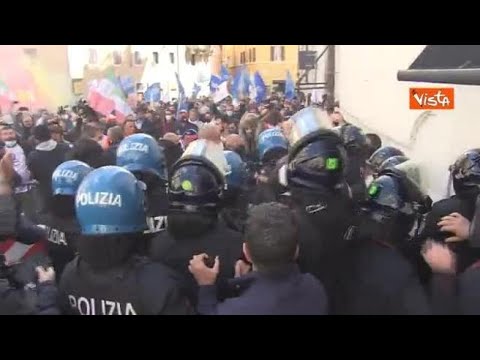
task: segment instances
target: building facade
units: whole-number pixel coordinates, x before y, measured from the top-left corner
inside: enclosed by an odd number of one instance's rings
[[[289,71],[294,81],[297,81],[298,59],[298,45],[222,45],[222,54],[223,62],[232,74],[245,65],[251,74],[257,71],[259,71],[267,86],[271,88],[277,84],[281,86],[285,82],[287,70]]]
[[[55,110],[60,106],[69,104],[73,101],[73,96],[69,71],[67,45],[2,45],[0,48],[0,81],[11,100],[15,100],[19,102],[21,106],[26,106],[33,110],[41,108],[46,108],[50,110]]]
[[[142,93],[152,84],[159,82],[161,86],[164,99],[169,100],[178,97],[178,87],[175,74],[177,72],[187,95],[191,93],[195,84],[201,84],[206,91],[210,77],[210,66],[209,61],[198,61],[193,63],[186,55],[186,45],[73,45],[69,47],[70,71],[76,95],[86,95],[88,91],[88,83],[93,79],[101,77],[104,70],[112,64],[117,76],[131,76],[134,80],[137,92]]]

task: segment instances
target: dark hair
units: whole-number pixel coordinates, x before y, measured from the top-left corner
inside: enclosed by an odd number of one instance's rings
[[[286,206],[279,203],[272,202],[258,205],[250,209],[245,231],[245,240],[252,259],[259,271],[264,272],[274,272],[295,261],[295,255],[297,248],[297,225],[292,211]]]
[[[276,110],[271,110],[264,115],[263,119],[264,123],[271,124],[269,125],[275,126],[279,125],[283,120],[283,118],[280,112]]]
[[[68,160],[77,160],[82,161],[94,168],[97,168],[106,165],[103,149],[95,140],[87,138],[82,138],[76,142],[72,150],[68,155]]]
[[[51,138],[51,134],[50,130],[47,125],[37,125],[39,126],[35,126],[33,130],[33,134],[35,139],[40,142],[44,142],[50,140]]]
[[[63,128],[58,124],[50,124],[49,127],[51,133],[59,134],[63,135],[64,133]]]

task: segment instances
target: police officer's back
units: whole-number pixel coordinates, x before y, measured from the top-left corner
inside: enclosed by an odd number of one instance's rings
[[[125,168],[133,173],[137,179],[145,183],[147,187],[146,192],[146,197],[147,229],[144,233],[145,249],[138,249],[144,252],[148,247],[148,241],[158,233],[165,230],[167,223],[168,200],[167,195],[167,168],[164,153],[164,149],[158,145],[154,138],[146,134],[134,134],[123,139],[118,148],[116,157],[117,165]]]
[[[39,220],[40,225],[44,228],[47,234],[47,249],[57,276],[57,281],[61,276],[65,265],[73,259],[76,251],[76,241],[80,233],[80,228],[75,215],[75,194],[83,179],[93,169],[85,163],[75,160],[70,160],[59,165],[55,170],[52,176],[52,206],[48,212],[40,215]]]
[[[344,236],[351,223],[353,214],[353,206],[345,180],[344,173],[346,154],[341,139],[333,132],[323,128],[325,120],[316,108],[305,108],[290,118],[294,122],[288,160],[287,176],[293,208],[299,218],[299,233],[300,247],[299,264],[302,271],[311,273],[321,280],[329,294],[334,281],[345,244]]]
[[[450,168],[451,176],[455,195],[449,198],[441,200],[433,204],[431,212],[427,216],[425,222],[425,228],[422,234],[422,239],[431,239],[443,243],[446,239],[452,235],[447,232],[442,232],[437,224],[443,217],[455,212],[460,214],[471,221],[475,211],[475,201],[479,193],[480,179],[480,149],[472,149],[462,154]],[[476,260],[480,259],[480,251],[473,248],[468,241],[447,244],[456,255],[457,261],[457,271],[460,273],[473,264]]]
[[[125,169],[114,166],[107,166],[92,171],[81,184],[76,195],[76,211],[82,234],[77,243],[79,255],[66,266],[60,284],[60,298],[63,312],[71,314],[94,315],[187,314],[189,310],[188,304],[182,295],[174,271],[161,264],[151,262],[145,258],[135,255],[135,246],[146,227],[144,205],[144,185]]]
[[[188,269],[188,263],[194,254],[205,253],[212,257],[218,256],[224,265],[221,270],[219,280],[224,281],[233,276],[234,264],[242,255],[242,235],[238,232],[229,229],[219,218],[220,206],[223,195],[225,180],[222,172],[207,156],[212,154],[198,155],[186,154],[173,166],[169,187],[169,199],[168,228],[153,239],[150,254],[152,259],[163,262],[178,271],[184,273],[185,281],[190,290],[190,296],[195,302],[197,287]],[[198,148],[200,154],[206,149],[207,143],[200,139],[197,144],[192,143],[190,146]],[[220,156],[224,157],[223,150],[218,154],[213,154],[213,158]]]
[[[221,217],[222,219],[230,229],[240,232],[243,232],[247,215],[248,203],[248,199],[246,191],[247,177],[248,176],[247,172],[246,165],[238,154],[232,151],[226,150],[224,153],[230,168],[229,172],[226,176],[226,188],[224,192],[223,203],[223,207],[221,210]]]
[[[417,216],[416,212],[417,204],[423,203],[423,196],[416,196],[421,193],[414,184],[398,173],[382,175],[371,184],[368,191],[369,199],[363,206],[358,226],[343,262],[342,271],[337,283],[332,302],[333,312],[337,314],[380,314],[389,315],[426,314],[430,313],[427,296],[421,284],[415,268],[402,253],[401,249],[404,243],[409,240],[409,233],[414,225]]]
[[[257,142],[257,148],[259,163],[259,169],[257,172],[257,181],[251,197],[251,204],[260,204],[264,202],[273,202],[278,200],[280,193],[279,188],[277,185],[278,171],[276,174],[278,160],[287,155],[288,149],[288,144],[287,140],[279,129],[275,128],[264,130],[259,134]]]

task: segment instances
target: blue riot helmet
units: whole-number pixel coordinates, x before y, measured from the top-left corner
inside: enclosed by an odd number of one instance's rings
[[[384,161],[380,166],[378,170],[380,174],[383,170],[389,169],[395,167],[409,160],[409,158],[405,156],[399,155],[395,156],[393,156]]]
[[[480,149],[471,149],[459,156],[453,165],[449,168],[453,182],[453,187],[455,191],[456,195],[467,198],[475,199],[480,192]]]
[[[141,233],[146,229],[146,218],[144,196],[145,184],[137,180],[133,174],[126,169],[116,166],[105,166],[92,171],[84,179],[77,191],[75,202],[77,217],[83,235],[99,235]]]
[[[308,141],[309,138],[314,137],[317,133],[329,128],[329,123],[328,116],[318,108],[312,107],[308,107],[299,111],[290,117],[289,121],[292,123],[292,127],[288,137],[288,141],[291,147],[294,148],[304,141]]]
[[[326,128],[328,123],[324,115],[319,109],[310,107],[297,112],[291,119],[293,122],[292,130],[290,136],[290,148],[288,157],[287,178],[289,186],[300,187],[315,190],[325,190],[330,191],[345,186],[344,171],[347,159],[346,151],[343,145],[341,138],[334,132]]]
[[[422,216],[431,210],[431,199],[423,193],[419,186],[404,172],[395,168],[383,170],[367,189],[368,199],[362,206],[362,211],[366,214],[368,219],[379,225],[383,226],[392,240],[403,241],[407,240],[412,229],[417,225],[414,234],[418,234],[418,227],[422,224],[421,220]]]
[[[229,171],[226,176],[226,182],[228,189],[233,188],[239,189],[242,188],[246,181],[247,177],[247,171],[246,164],[238,154],[232,151],[223,151],[229,167]]]
[[[122,140],[117,150],[117,156],[116,165],[124,168],[134,173],[152,174],[160,179],[165,181],[168,180],[166,162],[163,148],[159,146],[156,140],[148,134],[133,134]]]
[[[61,163],[55,170],[52,175],[52,191],[53,195],[59,195],[74,196],[83,179],[94,169],[85,163],[77,160],[71,160]]]
[[[366,162],[370,170],[375,174],[377,174],[382,163],[391,157],[396,156],[405,156],[405,154],[400,150],[394,147],[390,146],[384,146],[375,151]]]
[[[280,130],[281,129],[274,128],[268,129],[260,133],[258,138],[257,145],[258,152],[259,158],[261,162],[267,162],[271,160],[275,160],[280,158],[287,154],[288,150],[288,144],[287,140]]]
[[[228,165],[222,150],[221,154],[226,165],[221,171],[217,164],[222,163],[220,154],[212,154],[218,148],[214,145],[207,141],[197,140],[201,142],[194,145],[197,141],[191,144],[182,157],[174,165],[172,169],[172,174],[169,185],[169,204],[171,210],[183,212],[217,212],[222,200],[225,187],[225,172],[228,173]]]

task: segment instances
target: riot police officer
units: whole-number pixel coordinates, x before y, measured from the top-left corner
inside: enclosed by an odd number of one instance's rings
[[[403,255],[404,244],[410,239],[410,232],[415,225],[420,212],[425,211],[425,198],[420,189],[401,172],[385,172],[373,181],[368,190],[368,201],[363,204],[359,218],[358,227],[348,248],[334,294],[331,298],[334,314],[360,314],[364,315],[381,314],[389,315],[426,314],[430,313],[427,297],[414,266]]]
[[[133,173],[137,179],[145,183],[147,187],[146,193],[147,221],[148,228],[145,232],[145,240],[149,240],[159,232],[165,230],[167,223],[168,202],[166,185],[168,180],[166,162],[163,148],[158,145],[154,138],[146,134],[133,134],[122,140],[117,150],[117,165],[125,168]],[[149,247],[145,242],[144,249],[140,249],[143,253]]]
[[[310,107],[302,110],[292,116],[293,126],[290,138],[290,148],[288,156],[287,175],[288,187],[291,193],[291,200],[293,208],[299,218],[299,239],[300,243],[299,264],[302,271],[315,275],[324,285],[328,294],[331,290],[346,242],[345,235],[351,224],[354,209],[349,189],[345,179],[344,171],[346,167],[347,157],[342,141],[338,135],[326,128],[328,120],[317,108]]]
[[[80,229],[75,214],[75,195],[80,184],[85,177],[93,168],[83,162],[75,160],[70,160],[59,165],[52,174],[52,206],[47,214],[41,215],[39,219],[41,226],[47,231],[47,249],[57,276],[57,281],[61,275],[66,264],[73,260],[76,250],[76,241],[80,233]]]
[[[450,167],[451,180],[453,184],[455,195],[449,198],[441,200],[433,204],[431,212],[427,215],[425,223],[425,228],[421,235],[423,239],[429,238],[439,242],[447,242],[450,249],[456,254],[457,260],[457,272],[462,272],[480,258],[480,250],[473,247],[469,241],[453,242],[448,242],[447,239],[453,236],[447,231],[442,231],[440,224],[442,218],[453,213],[457,213],[471,221],[475,211],[475,202],[480,192],[480,149],[471,149],[460,155],[454,163]]]
[[[378,149],[370,156],[366,162],[367,166],[367,170],[365,174],[365,178],[375,177],[378,173],[382,164],[388,159],[394,156],[405,156],[405,154],[400,150],[394,147],[390,146],[385,146]],[[370,183],[370,178],[366,183]]]
[[[406,156],[398,155],[391,157],[387,159],[382,163],[378,169],[379,172],[383,172],[381,171],[392,168],[404,163],[410,159]]]
[[[246,164],[238,154],[232,151],[227,150],[223,152],[229,166],[229,171],[226,176],[226,188],[224,192],[223,207],[221,211],[221,217],[230,229],[243,233],[245,222],[247,217],[248,201],[246,191],[247,171]]]
[[[65,268],[59,287],[60,304],[64,313],[87,315],[134,315],[187,314],[190,310],[188,303],[183,296],[175,273],[162,264],[150,262],[147,258],[135,255],[136,244],[146,228],[146,216],[144,208],[144,195],[145,185],[134,177],[129,171],[117,166],[106,166],[93,171],[85,177],[76,194],[75,207],[82,234],[77,241],[78,255]]]
[[[277,184],[278,173],[277,162],[288,153],[288,141],[282,133],[280,129],[272,128],[263,131],[259,134],[257,144],[258,158],[260,161],[260,167],[256,175],[257,183],[252,194],[251,203],[256,204],[267,202],[277,201],[280,194],[279,188]]]
[[[197,298],[197,284],[188,270],[189,261],[195,254],[206,253],[211,260],[218,256],[222,264],[218,280],[219,298],[223,296],[221,283],[234,276],[234,268],[236,261],[242,257],[242,234],[228,228],[219,218],[225,188],[226,160],[221,146],[203,139],[191,143],[186,151],[173,167],[169,184],[169,206],[167,231],[159,233],[152,241],[150,256],[154,260],[163,262],[184,275],[185,283],[190,290],[190,299],[195,303]]]
[[[352,199],[357,202],[365,200],[366,192],[366,188],[363,174],[365,171],[365,163],[367,156],[367,140],[361,129],[351,124],[345,124],[334,129],[342,140],[347,153],[348,161],[347,167],[345,171],[345,176],[352,193]]]

